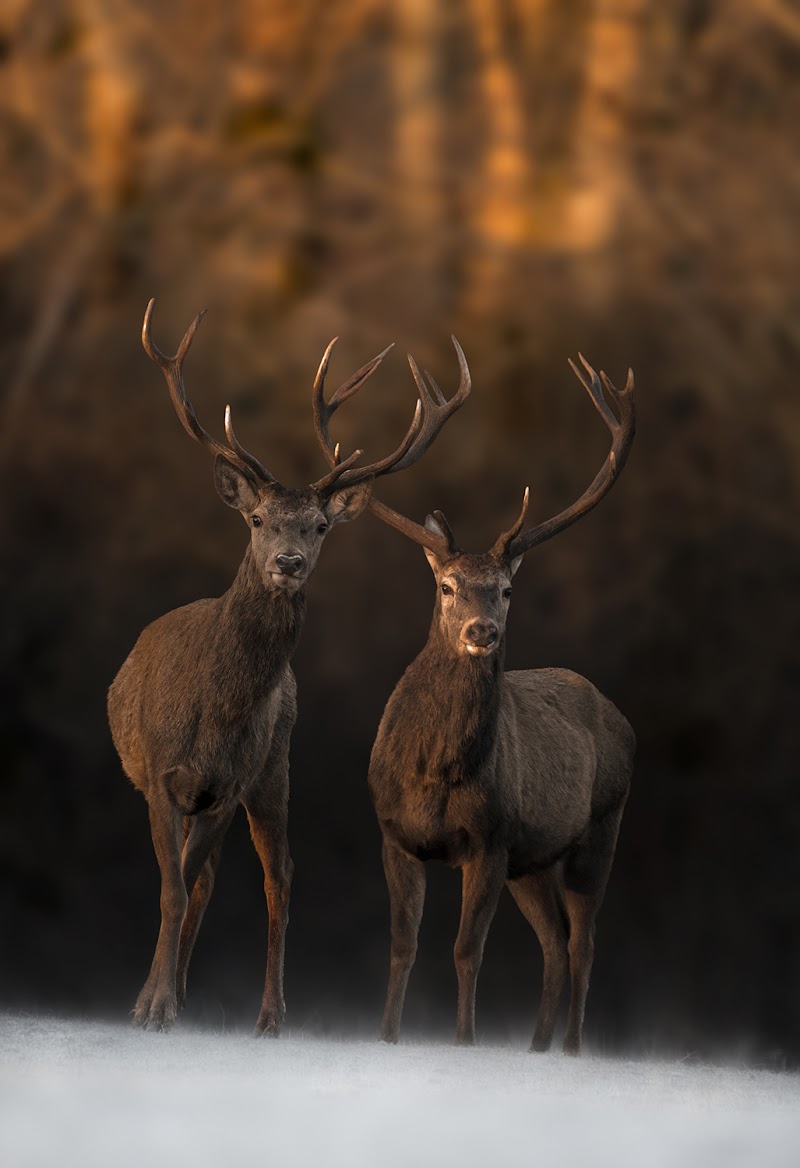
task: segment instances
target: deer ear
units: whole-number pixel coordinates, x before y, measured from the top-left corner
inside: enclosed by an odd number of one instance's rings
[[[352,487],[345,487],[333,493],[323,508],[331,526],[341,522],[351,521],[361,515],[370,501],[374,480],[370,479]]]
[[[447,543],[449,547],[453,548],[453,535],[445,516],[440,510],[426,516],[424,525],[425,529],[441,538]]]
[[[259,497],[258,491],[253,481],[240,470],[221,455],[216,456],[214,466],[214,479],[217,492],[222,500],[229,506],[243,512],[251,512],[256,505]]]
[[[524,557],[520,555],[509,562],[508,567],[510,577],[513,577],[522,563]]]
[[[449,545],[452,541],[452,535],[446,521],[441,512],[437,512],[437,517],[429,514],[425,520],[424,527],[433,534],[445,540]],[[433,551],[426,547],[423,550],[435,576],[441,568],[442,562],[438,555]],[[444,520],[444,524],[439,520],[438,515]]]

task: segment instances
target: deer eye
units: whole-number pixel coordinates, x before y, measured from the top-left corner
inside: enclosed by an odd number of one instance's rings
[[[257,515],[252,515],[251,520],[252,526],[256,528],[262,526],[262,521],[261,517]]]
[[[323,535],[327,532],[328,528],[328,523],[320,523],[317,527],[317,534]]]
[[[448,595],[448,596],[453,594],[453,590],[447,583],[441,583],[441,591],[443,595]]]
[[[513,588],[509,587],[503,590],[503,597],[505,598],[509,598],[512,594],[512,589]]]

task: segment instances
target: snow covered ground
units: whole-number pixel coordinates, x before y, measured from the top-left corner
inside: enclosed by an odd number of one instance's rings
[[[157,1168],[161,1165],[225,1168],[247,1165],[320,1168],[450,1168],[541,1165],[550,1168],[705,1166],[724,1168],[800,1167],[800,1075],[651,1061],[641,1062],[528,1054],[518,1049],[480,1046],[466,1050],[435,1044],[408,1043],[391,1049],[374,1042],[324,1040],[290,1032],[278,1041],[258,1040],[242,1033],[210,1034],[178,1027],[171,1035],[144,1034],[119,1025],[0,1014],[0,1164],[5,1168]]]

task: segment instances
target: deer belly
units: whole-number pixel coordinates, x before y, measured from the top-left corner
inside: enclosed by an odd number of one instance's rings
[[[582,835],[588,823],[588,813],[575,821],[569,820],[558,822],[518,822],[508,830],[509,876],[513,878],[552,866],[571,848]]]
[[[451,866],[459,866],[465,862],[474,851],[466,828],[455,828],[450,830],[440,829],[432,831],[421,831],[411,825],[399,823],[391,819],[381,820],[381,827],[384,835],[409,856],[422,861],[439,860]]]

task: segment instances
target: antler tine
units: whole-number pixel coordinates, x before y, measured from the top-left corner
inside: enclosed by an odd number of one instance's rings
[[[471,377],[465,355],[455,336],[451,336],[459,364],[460,377],[458,389],[448,402],[435,380],[428,374],[431,385],[430,389],[422,376],[411,354],[408,355],[408,361],[418,389],[422,412],[422,418],[418,433],[409,449],[392,468],[392,473],[405,469],[416,462],[431,445],[446,422],[465,402],[471,390]]]
[[[338,485],[355,485],[381,471],[386,460],[371,467],[358,468],[348,476],[346,472],[351,471],[353,464],[363,451],[356,452],[342,462],[336,458],[329,428],[331,418],[341,404],[358,391],[379,366],[390,350],[394,347],[394,342],[349,377],[334,393],[327,403],[324,397],[324,386],[331,354],[339,337],[334,337],[325,350],[314,381],[312,393],[312,404],[315,433],[325,456],[332,467],[331,472],[313,484],[313,488],[323,494],[328,493]],[[340,482],[343,476],[347,476],[347,483]]]
[[[457,340],[452,337],[460,368],[460,385],[449,403],[429,373],[428,375],[435,400],[410,355],[409,362],[420,392],[412,422],[404,438],[396,450],[379,462],[366,467],[349,470],[351,459],[344,463],[338,461],[338,446],[334,448],[329,429],[330,418],[337,407],[358,389],[383,359],[391,346],[361,369],[339,388],[328,403],[324,401],[323,388],[332,349],[336,338],[328,345],[319,367],[312,394],[315,430],[322,450],[333,470],[325,479],[314,485],[315,489],[329,491],[335,486],[350,486],[370,478],[382,477],[411,465],[427,450],[448,418],[462,405],[470,392],[471,380],[466,359]],[[443,557],[450,551],[447,541],[428,529],[403,516],[373,497],[368,508],[378,517],[414,541]]]
[[[202,310],[195,318],[187,330],[174,357],[168,357],[152,341],[151,326],[155,298],[150,298],[144,317],[142,331],[142,344],[148,356],[161,368],[167,382],[171,400],[181,423],[188,434],[214,454],[222,456],[229,462],[234,464],[252,480],[255,473],[263,481],[274,481],[261,465],[251,456],[239,452],[242,448],[230,449],[212,437],[199,423],[191,402],[187,397],[183,380],[182,366],[198,327],[207,310]]]
[[[227,404],[225,412],[225,430],[228,443],[232,451],[236,454],[254,470],[259,477],[268,482],[275,482],[274,476],[261,464],[259,460],[244,448],[238,440],[233,429],[231,407]]]
[[[471,377],[465,355],[455,336],[451,336],[459,363],[460,377],[458,388],[449,403],[431,374],[426,372],[430,388],[421,375],[412,356],[408,356],[409,364],[419,391],[418,407],[415,417],[418,421],[417,432],[407,453],[400,458],[391,469],[394,473],[417,461],[430,446],[449,417],[459,409],[469,395],[471,388]],[[427,548],[443,560],[453,553],[453,545],[428,528],[418,524],[373,497],[368,506],[370,511],[383,521],[417,543]]]
[[[408,355],[409,364],[419,392],[416,410],[410,426],[403,440],[395,451],[380,461],[369,466],[348,471],[337,481],[341,485],[354,485],[369,477],[381,477],[407,468],[415,463],[431,445],[449,417],[464,403],[471,389],[471,378],[465,356],[456,338],[452,337],[459,363],[460,379],[458,390],[448,402],[436,383],[431,379],[433,393],[422,376],[412,356]],[[315,381],[315,425],[320,442],[329,460],[332,443],[328,428],[328,423],[333,410],[356,391],[386,354],[386,350],[341,386],[326,407],[322,401],[321,389]],[[330,350],[329,346],[320,368],[324,377]]]
[[[323,355],[313,384],[312,401],[315,430],[318,439],[329,461],[333,447],[329,432],[330,419],[342,403],[357,392],[380,365],[387,354],[394,346],[394,342],[349,377],[333,394],[329,402],[324,400],[324,386],[331,354],[339,337],[334,337],[329,343]]]
[[[362,456],[364,450],[358,449],[342,462],[338,457],[339,445],[337,444],[334,457],[335,461],[331,471],[313,484],[313,488],[322,495],[328,494],[339,485],[343,474]]]
[[[351,469],[352,465],[363,452],[359,450],[343,462],[339,462],[335,456],[328,455],[329,460],[334,464],[331,472],[313,484],[314,489],[322,493],[329,492],[335,487],[354,486],[368,479],[379,477],[392,472],[396,464],[404,455],[414,441],[420,426],[421,408],[418,400],[412,421],[404,438],[396,450],[379,461],[366,467]],[[335,449],[339,449],[338,443]]]
[[[378,355],[359,369],[338,388],[332,396],[328,404],[331,416],[344,401],[355,394],[378,367],[387,355],[394,347],[396,343],[392,342]]]
[[[154,362],[165,368],[174,363],[181,365],[190,347],[198,327],[208,310],[203,308],[196,316],[183,336],[177,352],[173,358],[167,357],[153,342],[151,332],[151,324],[155,298],[151,298],[146,308],[142,329],[142,342],[146,352]]]
[[[412,356],[408,357],[410,367],[419,391],[419,398],[416,417],[419,418],[418,431],[408,452],[393,466],[392,471],[398,471],[415,462],[430,446],[449,417],[461,407],[469,395],[471,388],[471,377],[465,355],[455,336],[451,337],[458,359],[460,374],[459,386],[449,403],[432,375],[426,371],[430,389],[421,375]],[[372,513],[407,537],[444,559],[453,553],[454,545],[451,537],[449,542],[426,527],[418,524],[373,497],[368,506]],[[446,520],[441,516],[442,526],[449,532]],[[434,516],[439,522],[439,513],[434,512]]]
[[[510,545],[519,534],[522,528],[529,504],[530,490],[527,486],[524,492],[522,506],[519,515],[512,526],[498,537],[489,554],[498,559],[504,558]]]
[[[596,506],[613,485],[626,462],[635,434],[635,404],[633,371],[629,369],[625,387],[619,391],[602,371],[599,376],[583,356],[578,354],[589,380],[570,359],[569,364],[589,395],[612,435],[612,446],[606,459],[590,485],[572,505],[552,518],[522,533],[512,534],[513,528],[499,539],[492,550],[493,554],[510,559],[515,559],[571,525]],[[603,386],[618,409],[619,418],[613,413],[603,395]]]
[[[600,376],[603,385],[620,413],[620,417],[624,419],[627,413],[632,408],[632,398],[634,387],[634,378],[633,371],[629,367],[625,385],[621,391],[616,388],[605,373],[601,371]]]
[[[579,358],[590,378],[589,382],[569,357],[568,362],[574,373],[589,395],[596,408],[612,431],[617,428],[619,423],[603,397],[603,391],[600,379],[595,371],[581,353],[578,353]],[[616,400],[616,392],[615,390],[612,400]]]
[[[446,398],[432,374],[427,370],[425,370],[425,375],[436,399],[438,405],[442,406],[446,405]]]
[[[160,350],[152,340],[151,325],[155,299],[151,298],[147,306],[144,318],[142,332],[142,343],[149,357],[161,367],[168,385],[171,399],[181,424],[190,436],[216,453],[227,452],[199,423],[192,405],[186,394],[182,372],[182,365],[197,330],[207,310],[199,312],[185,333],[176,353],[173,357],[169,357]]]

